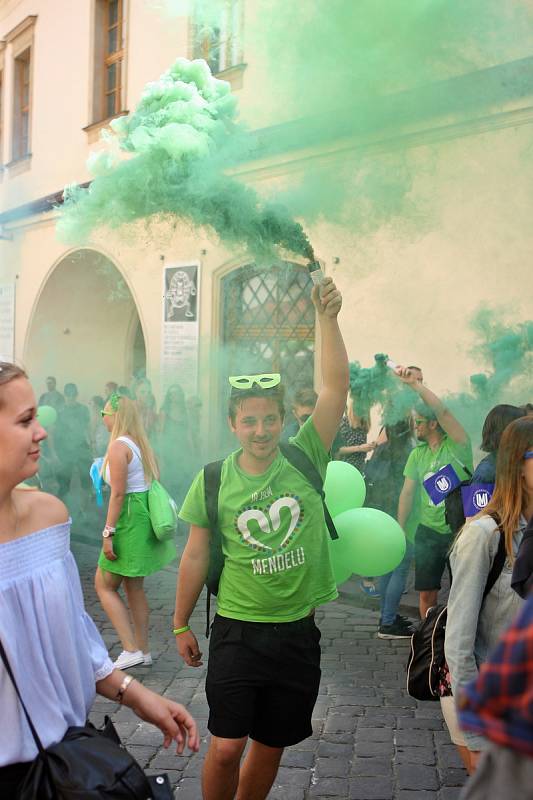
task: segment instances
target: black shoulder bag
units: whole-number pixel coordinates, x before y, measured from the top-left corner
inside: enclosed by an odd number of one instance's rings
[[[103,730],[98,730],[88,721],[84,727],[70,727],[61,741],[54,745],[44,748],[24,703],[3,646],[0,641],[0,656],[13,685],[39,752],[21,786],[16,800],[111,800],[172,800],[173,795],[168,775],[146,776],[140,766],[124,747],[109,717],[105,717],[105,724]]]

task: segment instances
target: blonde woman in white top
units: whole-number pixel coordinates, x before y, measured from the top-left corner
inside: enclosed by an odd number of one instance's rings
[[[103,607],[121,640],[123,651],[114,663],[117,668],[125,668],[137,665],[151,666],[152,661],[148,643],[149,607],[144,588],[144,577],[161,569],[177,557],[173,541],[159,542],[152,529],[148,509],[148,493],[152,480],[158,478],[158,469],[155,457],[147,438],[135,401],[113,393],[102,412],[103,421],[110,433],[110,442],[104,462],[103,475],[111,490],[105,527],[103,531],[103,545],[95,578],[95,587]],[[130,611],[117,592],[123,583]]]

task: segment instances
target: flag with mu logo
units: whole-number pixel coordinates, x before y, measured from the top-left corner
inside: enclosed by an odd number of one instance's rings
[[[430,498],[435,505],[440,504],[450,492],[461,484],[461,481],[451,464],[448,464],[422,482]]]

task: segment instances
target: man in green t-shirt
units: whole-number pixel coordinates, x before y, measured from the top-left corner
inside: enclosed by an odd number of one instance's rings
[[[314,622],[313,608],[338,596],[328,554],[328,537],[321,498],[304,477],[282,454],[278,446],[283,428],[284,404],[279,375],[230,377],[229,424],[241,445],[223,463],[218,508],[224,561],[210,641],[206,692],[210,711],[208,726],[212,736],[204,765],[202,783],[204,800],[230,800],[235,797],[265,799],[274,781],[284,748],[308,737],[312,733],[311,718],[320,682],[320,632]],[[348,359],[337,321],[342,299],[331,278],[325,278],[312,294],[319,320],[323,385],[313,413],[291,442],[303,450],[324,479],[330,451],[345,406],[348,387]],[[200,666],[202,662],[197,641],[188,624],[206,578],[209,559],[209,527],[202,470],[196,477],[179,514],[190,526],[190,534],[179,568],[174,623],[178,652],[189,666]],[[251,743],[242,766],[240,761],[249,738]]]
[[[398,377],[418,394],[420,400],[415,409],[415,430],[419,443],[410,454],[404,469],[404,482],[398,505],[398,521],[404,530],[410,515],[417,487],[420,491],[419,523],[415,535],[415,589],[419,591],[419,608],[421,619],[425,618],[427,610],[436,604],[448,553],[453,537],[445,518],[445,505],[443,501],[435,505],[424,487],[424,481],[450,463],[460,479],[465,481],[472,473],[473,467],[471,442],[465,429],[441,401],[422,381],[421,372],[398,366],[396,370]]]

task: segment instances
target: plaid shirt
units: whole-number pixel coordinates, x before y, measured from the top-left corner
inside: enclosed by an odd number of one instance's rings
[[[489,660],[481,666],[478,678],[466,686],[458,702],[458,709],[461,726],[468,730],[472,730],[500,745],[511,748],[533,757],[533,594],[525,603],[511,627],[506,631]]]

